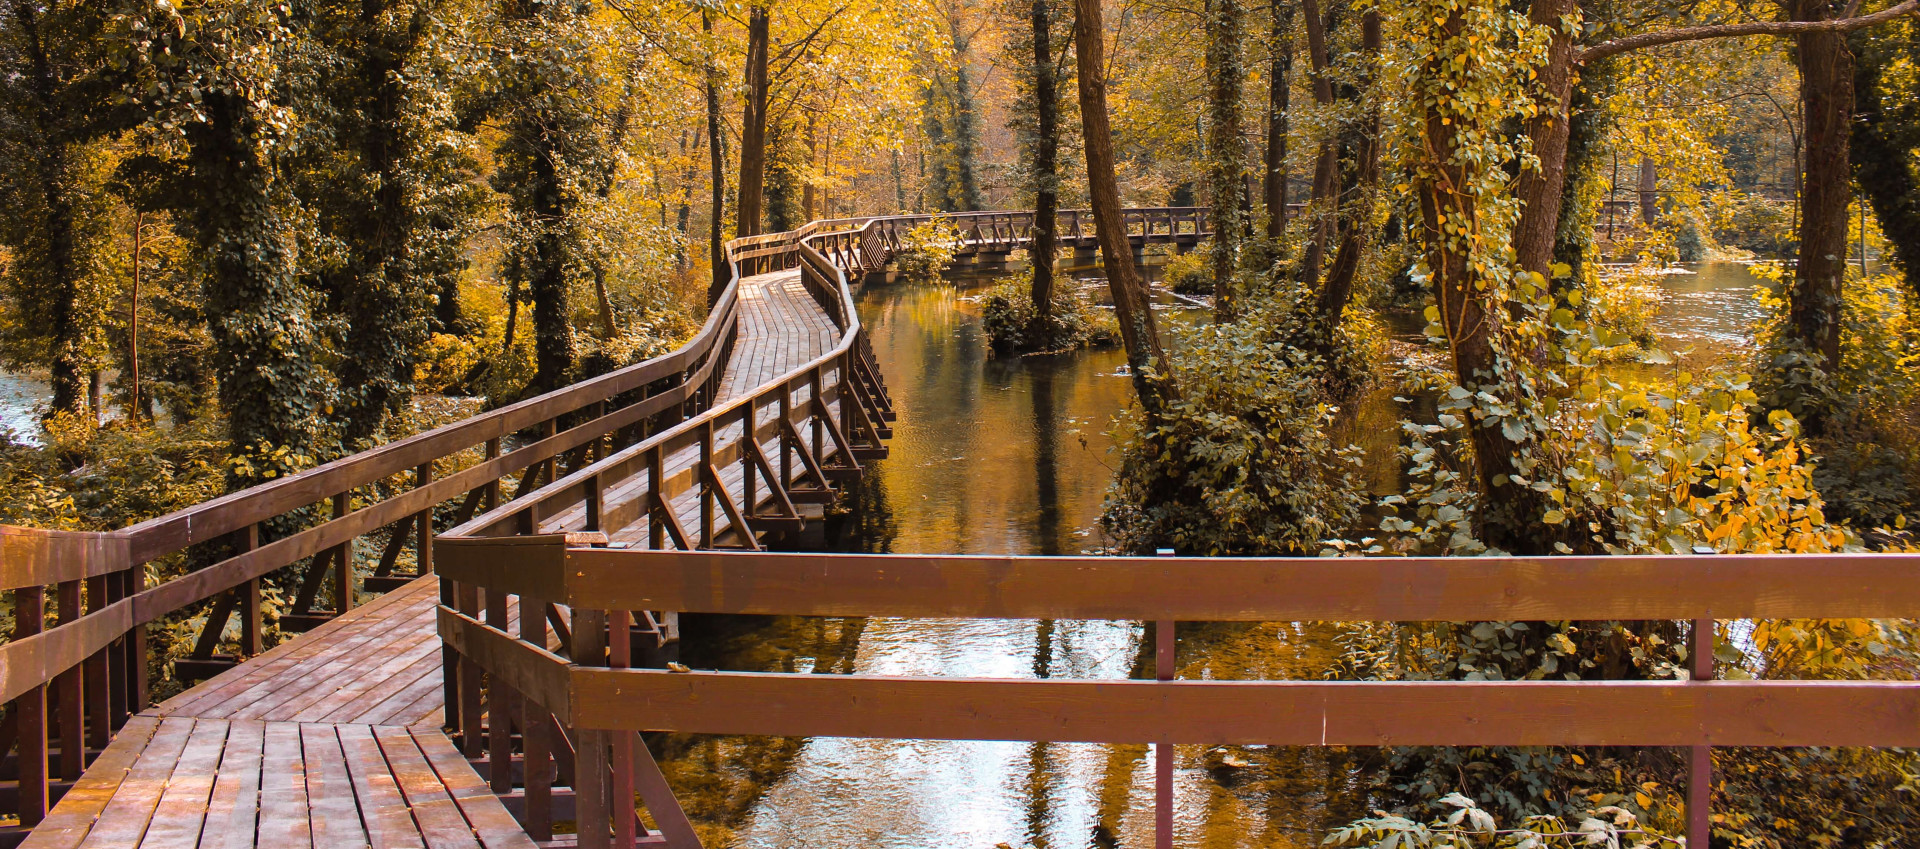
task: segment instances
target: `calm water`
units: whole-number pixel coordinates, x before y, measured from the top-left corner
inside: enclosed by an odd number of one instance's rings
[[[1073,554],[1100,546],[1097,519],[1115,460],[1105,431],[1132,394],[1118,351],[997,359],[988,354],[974,297],[983,284],[868,286],[858,300],[899,411],[890,458],[879,463],[829,546],[838,550],[943,553]],[[1095,847],[1151,845],[1151,775],[1146,746],[815,739],[804,742],[789,771],[763,794],[741,829],[741,846],[854,845],[877,847]],[[1362,811],[1351,753],[1247,747],[1221,751],[1182,746],[1178,762],[1177,829],[1180,844],[1214,847],[1314,846],[1328,828]],[[865,674],[947,676],[1124,678],[1136,666],[1141,631],[1136,623],[949,620],[871,620],[860,633],[847,670]],[[1324,627],[1270,622],[1257,626],[1193,625],[1182,631],[1181,678],[1316,678],[1335,654]],[[1668,277],[1661,323],[1669,345],[1723,349],[1743,344],[1757,311],[1746,267],[1727,262]],[[1341,430],[1390,446],[1402,408],[1387,393],[1358,405]],[[1398,469],[1376,462],[1368,471],[1370,486],[1383,493],[1398,486]],[[1417,321],[1395,326],[1396,335],[1418,335]]]

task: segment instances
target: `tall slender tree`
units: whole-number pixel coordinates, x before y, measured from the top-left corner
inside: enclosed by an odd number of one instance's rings
[[[1265,235],[1270,242],[1278,244],[1285,234],[1288,198],[1288,136],[1290,129],[1290,90],[1294,52],[1293,34],[1295,5],[1293,0],[1275,0],[1271,5],[1271,33],[1269,39],[1269,90],[1266,145],[1264,153],[1263,198],[1266,214]]]
[[[1146,291],[1133,260],[1131,246],[1122,215],[1106,92],[1105,35],[1101,0],[1076,0],[1075,44],[1078,87],[1091,200],[1102,258],[1133,380],[1143,408],[1150,420],[1157,418],[1167,403],[1178,394]]]
[[[1243,185],[1247,169],[1241,112],[1245,72],[1242,59],[1244,21],[1241,0],[1207,0],[1205,7],[1208,153],[1206,166],[1213,235],[1210,256],[1217,320],[1229,320],[1235,315],[1237,274],[1249,214]]]
[[[767,162],[768,102],[770,93],[769,60],[771,33],[771,0],[749,6],[747,54],[745,64],[745,103],[742,121],[738,203],[736,209],[736,235],[745,237],[760,234]]]
[[[1052,325],[1058,214],[1061,182],[1059,157],[1061,129],[1058,52],[1055,48],[1055,30],[1062,17],[1057,0],[1020,0],[1015,5],[1025,5],[1028,47],[1023,63],[1027,71],[1021,85],[1021,97],[1032,117],[1031,126],[1022,121],[1020,139],[1026,157],[1034,198],[1034,221],[1030,249],[1031,282],[1030,294],[1034,308],[1034,332],[1028,335],[1044,334]]]

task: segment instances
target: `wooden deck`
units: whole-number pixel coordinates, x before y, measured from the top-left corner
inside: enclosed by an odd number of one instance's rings
[[[432,624],[438,579],[425,577],[208,681],[132,719],[24,845],[33,849],[78,849],[82,847],[272,847],[278,849],[354,847],[472,847],[488,849],[533,849],[534,843],[442,731],[440,645]]]
[[[469,847],[528,849],[537,846],[440,727],[444,721],[441,643],[434,627],[438,579],[426,576],[219,675],[133,718],[23,845],[32,849],[91,847],[273,847]],[[808,294],[796,269],[743,278],[739,333],[721,381],[720,402],[747,395],[832,350],[841,332]],[[669,463],[675,472],[700,462],[698,451],[684,451]],[[698,497],[691,494],[675,503],[675,510],[698,515]],[[558,528],[581,518],[567,513],[542,524]],[[737,423],[721,438],[740,439]],[[609,492],[610,501],[633,494]]]

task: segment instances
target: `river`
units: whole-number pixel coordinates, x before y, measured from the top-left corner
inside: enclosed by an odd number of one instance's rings
[[[963,279],[955,283],[869,285],[859,293],[858,305],[900,411],[889,459],[876,463],[851,512],[832,526],[824,546],[833,551],[1071,555],[1101,546],[1097,521],[1114,462],[1106,429],[1132,395],[1118,350],[1007,359],[989,355],[974,301],[985,282]],[[1146,747],[1081,744],[810,739],[752,807],[737,834],[739,846],[996,847],[1150,847],[1152,774]],[[1319,750],[1179,747],[1175,830],[1178,845],[1216,847],[1315,847],[1326,829],[1365,811],[1353,752]],[[835,671],[882,675],[1125,678],[1136,666],[1141,630],[1137,623],[998,620],[869,620],[836,646]],[[1185,626],[1179,676],[1274,679],[1319,676],[1337,653],[1327,628],[1310,624],[1272,623],[1254,626]],[[1724,349],[1744,345],[1757,309],[1745,266],[1719,262],[1664,278],[1663,344]],[[1390,452],[1400,411],[1387,394],[1362,404],[1346,427]],[[1374,489],[1394,487],[1398,470],[1375,462]],[[1398,322],[1396,335],[1418,333],[1417,322]],[[799,657],[795,668],[813,670],[814,658]]]

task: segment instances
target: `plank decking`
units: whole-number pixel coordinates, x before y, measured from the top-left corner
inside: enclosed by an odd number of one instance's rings
[[[480,847],[484,849],[533,849],[534,843],[443,732],[441,652],[435,625],[437,579],[426,576],[233,668],[133,718],[23,845],[31,849],[114,847],[214,849],[221,847]],[[739,333],[721,382],[721,403],[750,393],[832,350],[841,332],[808,294],[795,269],[741,279]],[[688,468],[700,458],[693,449],[673,458],[673,467]],[[675,510],[698,512],[697,496],[688,496]]]

